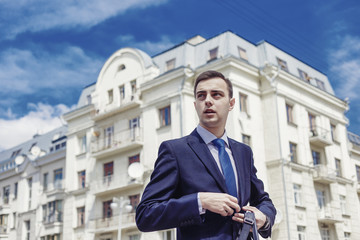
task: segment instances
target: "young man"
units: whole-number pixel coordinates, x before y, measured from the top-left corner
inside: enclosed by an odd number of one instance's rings
[[[191,134],[182,138],[163,142],[159,149],[159,153],[151,179],[144,192],[136,213],[136,222],[140,231],[154,231],[172,228],[177,228],[177,240],[203,239],[230,240],[236,239],[244,218],[244,211],[248,210],[254,212],[260,235],[266,238],[271,235],[271,228],[274,222],[276,211],[268,195],[264,190],[262,181],[257,178],[251,150],[248,146],[227,137],[225,129],[228,114],[233,108],[235,103],[231,82],[220,73],[215,71],[208,71],[199,75],[195,82],[194,89],[195,100],[194,105],[199,118],[199,125]]]

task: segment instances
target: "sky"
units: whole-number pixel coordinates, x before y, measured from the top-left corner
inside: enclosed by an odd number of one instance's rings
[[[329,0],[325,1],[301,0],[196,0],[43,0],[0,0],[0,151],[14,146],[32,138],[34,134],[47,132],[63,124],[61,115],[75,108],[82,89],[86,86],[95,82],[102,66],[113,53],[124,47],[138,48],[153,56],[196,35],[201,35],[207,39],[229,30],[255,44],[263,40],[267,41],[327,75],[335,91],[336,96],[341,99],[349,98],[350,108],[346,115],[349,120],[348,130],[360,135],[360,35],[360,2],[356,0]]]

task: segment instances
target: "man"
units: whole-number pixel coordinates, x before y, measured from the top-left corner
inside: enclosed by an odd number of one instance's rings
[[[177,240],[204,239],[229,240],[236,239],[244,218],[244,211],[252,211],[255,215],[257,227],[261,236],[266,237],[271,236],[271,228],[274,222],[276,211],[268,195],[264,190],[262,181],[257,178],[250,147],[227,137],[225,129],[228,114],[233,108],[235,103],[231,82],[220,73],[215,71],[208,71],[199,75],[195,82],[194,89],[195,100],[194,105],[199,118],[199,125],[191,134],[182,138],[163,142],[159,149],[159,153],[151,179],[144,192],[136,213],[136,222],[140,231],[154,231],[172,228],[177,228]],[[226,149],[219,147],[218,142],[222,142]]]

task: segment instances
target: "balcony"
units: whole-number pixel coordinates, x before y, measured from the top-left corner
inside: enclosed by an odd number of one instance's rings
[[[112,175],[104,177],[101,179],[94,182],[91,186],[93,189],[94,193],[96,196],[100,196],[108,194],[125,190],[140,186],[144,184],[142,180],[134,179],[127,175],[127,173],[123,173],[125,174],[120,174]]]
[[[117,215],[113,215],[113,216],[108,218],[104,218],[100,217],[92,220],[90,220],[90,228],[94,229],[95,233],[110,232],[114,232],[118,230],[119,226],[119,216],[117,213]],[[136,228],[135,217],[135,213],[130,213],[124,214],[123,212],[122,217],[121,228],[123,229]]]
[[[327,167],[328,166],[321,164],[319,164],[314,166],[313,179],[313,180],[317,182],[322,183],[328,184],[336,182],[336,171]]]
[[[122,131],[109,135],[101,137],[98,137],[93,140],[91,144],[91,149],[93,157],[97,158],[109,156],[120,152],[129,150],[137,148],[143,146],[142,128],[137,127],[135,128],[129,129]]]
[[[56,211],[52,213],[47,215],[43,220],[43,224],[48,228],[49,227],[59,226],[62,225],[63,219],[63,213],[61,212]]]
[[[64,184],[64,180],[63,179],[59,179],[53,182],[54,183],[49,183],[46,190],[44,190],[48,196],[52,195],[56,195],[61,194],[59,195],[65,194]]]
[[[140,93],[134,93],[133,95],[127,96],[123,99],[116,99],[111,103],[104,106],[96,106],[97,110],[94,111],[92,115],[94,121],[98,121],[107,118],[111,116],[139,106],[141,105],[140,96],[139,98]]]
[[[332,224],[340,222],[342,222],[336,218],[333,212],[334,212],[331,207],[323,207],[322,209],[321,207],[317,213],[318,221],[322,223],[328,224]]]
[[[318,127],[312,128],[311,128],[309,132],[309,142],[315,146],[321,147],[325,147],[330,145],[333,143],[331,137],[331,133],[330,131],[323,128]]]

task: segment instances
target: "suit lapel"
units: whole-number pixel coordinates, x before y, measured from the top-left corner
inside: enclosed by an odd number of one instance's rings
[[[218,183],[220,190],[226,193],[227,191],[226,184],[224,178],[217,165],[206,144],[205,143],[195,129],[189,136],[188,141],[188,143],[190,147],[202,162],[205,166],[210,174],[215,180]]]
[[[233,140],[229,138],[229,145],[232,152],[236,167],[236,170],[238,178],[238,187],[239,199],[239,203],[241,203],[241,200],[244,199],[245,189],[246,191],[245,182],[245,175],[246,173],[244,172],[246,168],[243,153],[245,151],[241,151],[241,145],[238,144]]]

